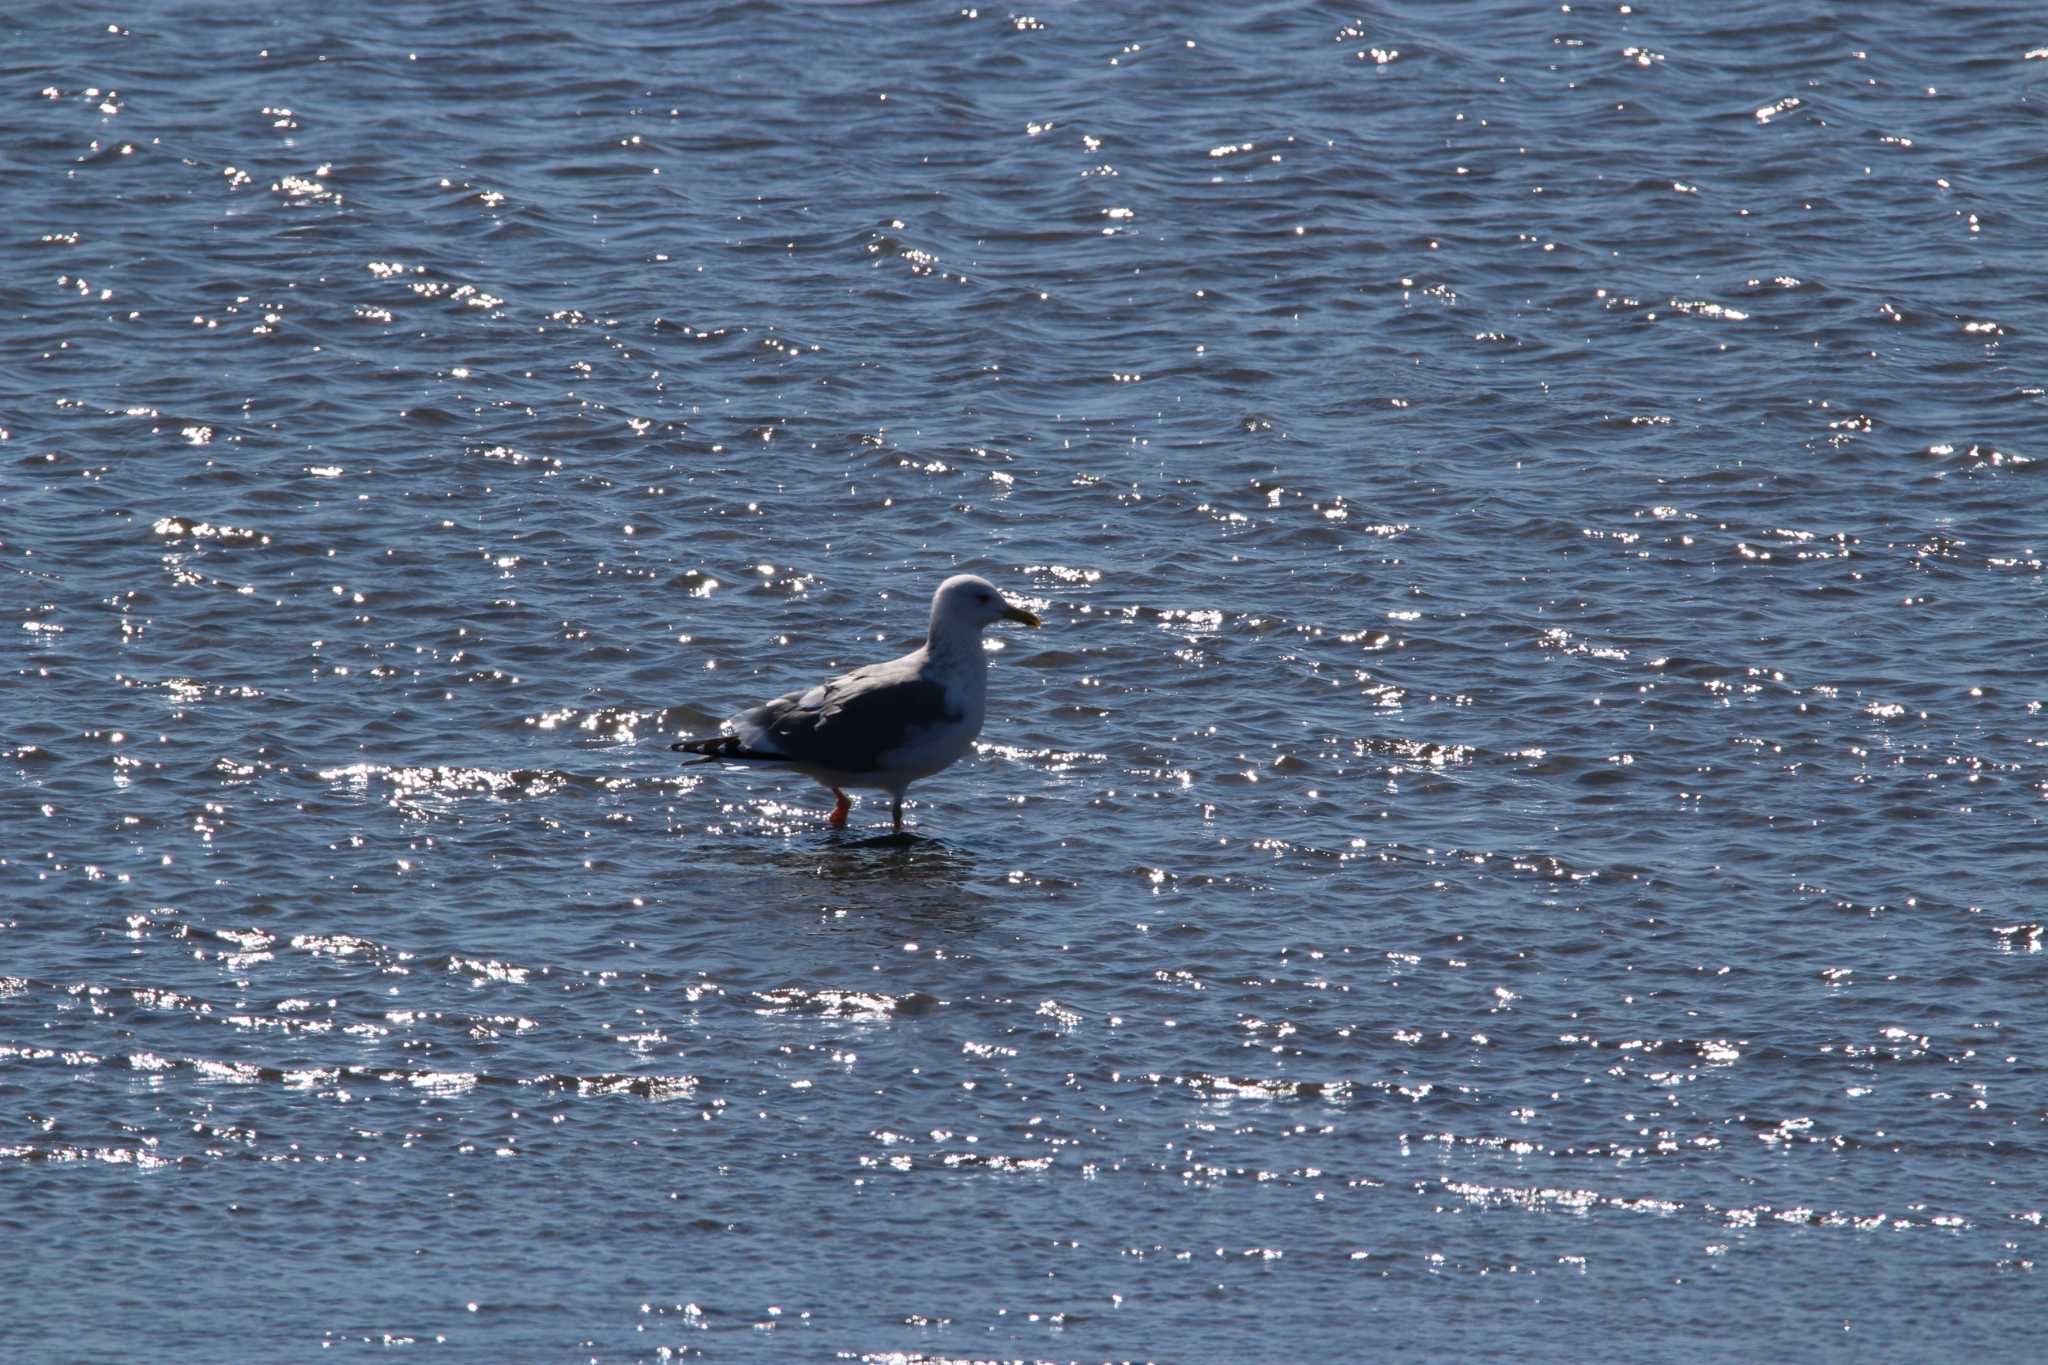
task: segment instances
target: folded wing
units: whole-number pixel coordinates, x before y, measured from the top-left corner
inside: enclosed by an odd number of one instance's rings
[[[793,692],[732,717],[730,734],[686,740],[673,746],[677,750],[701,754],[709,761],[760,761],[842,773],[867,773],[883,768],[886,756],[906,746],[935,725],[955,723],[963,717],[950,703],[945,686],[898,661],[858,669],[802,692]]]

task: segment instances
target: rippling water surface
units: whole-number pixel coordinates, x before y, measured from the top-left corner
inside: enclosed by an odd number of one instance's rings
[[[2048,1157],[2045,657],[2048,24],[2037,6],[1427,5],[1199,7],[471,3],[249,10],[171,2],[121,9],[32,2],[0,21],[0,571],[7,628],[0,806],[0,1237],[9,1249],[8,1356],[288,1359],[406,1345],[448,1359],[1290,1360],[1393,1356],[2024,1358],[2038,1348]],[[667,743],[755,700],[912,644],[939,578],[982,571],[1046,618],[1045,631],[992,631],[991,712],[978,755],[914,790],[905,842],[872,797],[838,835],[807,780],[679,766]]]

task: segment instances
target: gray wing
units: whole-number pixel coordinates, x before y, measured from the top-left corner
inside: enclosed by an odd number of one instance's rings
[[[802,692],[793,692],[733,717],[731,734],[682,742],[673,747],[716,759],[778,761],[848,773],[872,772],[880,768],[883,756],[909,742],[918,732],[937,724],[958,721],[963,714],[950,707],[944,686],[895,661],[860,668]]]

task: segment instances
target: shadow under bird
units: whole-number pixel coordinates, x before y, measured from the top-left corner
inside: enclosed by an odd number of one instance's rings
[[[828,820],[835,829],[845,827],[852,802],[844,789],[878,789],[891,793],[894,830],[901,832],[904,795],[910,783],[941,771],[969,752],[984,723],[988,664],[981,637],[985,627],[1004,620],[1039,628],[1038,616],[1009,602],[990,582],[971,574],[946,579],[933,595],[927,639],[921,647],[897,659],[863,666],[802,691],[792,692],[728,718],[718,735],[683,739],[671,749],[701,755],[698,763],[760,764],[801,772],[831,790],[838,801]]]

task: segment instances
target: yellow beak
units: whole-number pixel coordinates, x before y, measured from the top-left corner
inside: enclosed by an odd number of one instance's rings
[[[1006,606],[1001,619],[1012,621],[1036,628],[1042,626],[1042,622],[1038,616],[1028,610],[1014,605]]]

